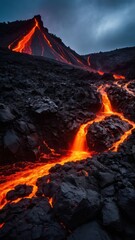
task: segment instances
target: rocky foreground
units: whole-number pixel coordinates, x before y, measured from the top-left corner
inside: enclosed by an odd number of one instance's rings
[[[99,152],[107,151],[111,144],[118,140],[121,135],[132,127],[127,122],[123,122],[119,117],[114,115],[92,125],[88,128],[87,139],[88,144],[96,153],[94,157],[76,162],[71,162],[64,165],[57,164],[49,170],[49,174],[38,178],[36,182],[37,190],[34,197],[28,198],[33,190],[33,186],[29,184],[18,184],[5,195],[7,203],[0,211],[0,240],[67,240],[135,240],[135,139],[135,131],[120,145],[117,152],[108,152],[96,154]],[[112,105],[117,112],[121,112],[129,120],[135,122],[135,100],[134,91],[135,81],[131,79],[126,79],[125,82],[116,82],[111,74],[105,74],[101,76],[77,68],[39,57],[34,57],[20,54],[1,49],[0,68],[0,113],[0,162],[1,184],[6,184],[6,176],[11,175],[11,180],[15,172],[20,172],[26,168],[34,169],[34,167],[41,154],[52,154],[52,148],[57,153],[62,154],[67,151],[78,129],[83,123],[95,119],[97,114],[102,107],[102,98],[97,88],[102,85],[108,84],[107,93]],[[43,158],[38,162],[43,164],[43,169],[46,165],[47,161],[53,160]]]
[[[67,149],[75,134],[81,124],[90,119],[93,119],[101,107],[101,99],[99,94],[94,86],[90,86],[92,81],[103,79],[97,74],[90,73],[74,67],[66,65],[40,57],[34,57],[26,55],[22,55],[17,53],[12,53],[8,51],[1,50],[0,69],[0,93],[1,91],[0,100],[0,155],[1,157],[0,162],[4,163],[6,162],[10,163],[15,161],[34,161],[39,158],[40,152],[48,153],[49,150],[45,142],[49,145],[50,148],[54,148],[58,152],[63,149]]]
[[[126,118],[135,121],[135,96],[127,91],[122,85],[117,86],[111,74],[105,74],[102,76],[67,65],[58,63],[58,62],[40,57],[34,57],[23,54],[13,53],[7,50],[0,49],[1,56],[0,61],[0,148],[0,163],[4,164],[20,161],[34,161],[38,159],[41,153],[49,153],[51,148],[60,153],[68,149],[79,127],[84,123],[94,119],[102,106],[101,94],[96,89],[101,85],[108,84],[107,92],[112,105],[116,111],[123,113]],[[127,127],[123,130],[118,118],[116,122],[118,137]],[[128,80],[129,88],[133,94],[134,86],[134,80]],[[105,125],[109,126],[109,122],[100,123],[100,131],[103,132]],[[108,137],[108,130],[105,134],[101,142]],[[107,143],[107,147],[99,146],[102,150],[107,149],[110,143]],[[132,140],[129,145],[128,151],[131,151]],[[117,139],[116,133],[112,142]],[[93,141],[97,139],[95,135]],[[95,125],[91,128],[97,128]],[[99,149],[97,145],[96,150]],[[113,121],[113,119],[108,121]]]
[[[50,169],[50,174],[41,178],[37,179],[38,190],[35,197],[30,199],[24,198],[32,192],[32,186],[26,185],[19,185],[15,187],[15,189],[9,192],[6,197],[9,200],[13,200],[24,197],[19,203],[8,203],[0,212],[0,222],[4,224],[0,231],[0,239],[7,240],[13,239],[20,240],[26,239],[30,240],[35,239],[40,240],[55,239],[62,240],[66,239],[71,240],[134,240],[135,238],[135,175],[135,166],[134,162],[135,154],[131,153],[128,156],[120,153],[108,153],[96,156],[91,159],[84,160],[76,163],[68,163],[63,166],[57,164],[54,168]]]

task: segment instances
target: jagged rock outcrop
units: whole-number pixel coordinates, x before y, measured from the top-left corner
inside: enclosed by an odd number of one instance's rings
[[[104,151],[108,149],[112,146],[114,142],[116,142],[120,139],[121,135],[127,131],[132,127],[129,123],[122,121],[119,117],[115,116],[109,116],[111,117],[106,117],[103,121],[94,123],[88,128],[87,137],[86,135],[87,141],[87,143],[90,150],[94,150],[96,152],[100,152]]]

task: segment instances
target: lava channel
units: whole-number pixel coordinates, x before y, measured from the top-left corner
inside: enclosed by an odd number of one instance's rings
[[[118,116],[121,120],[127,122],[132,126],[130,130],[126,131],[120,138],[117,142],[113,143],[113,144],[109,150],[117,152],[119,147],[131,134],[133,129],[135,129],[135,123],[125,118],[122,113],[119,113],[113,110],[109,99],[107,94],[105,90],[106,90],[107,85],[103,86],[100,86],[98,89],[102,97],[102,107],[95,119],[86,123],[81,125],[76,135],[71,148],[69,150],[70,154],[67,156],[61,158],[49,163],[45,164],[46,163],[35,164],[34,168],[29,168],[25,169],[22,171],[5,177],[5,182],[0,185],[1,187],[0,204],[0,208],[3,208],[8,202],[6,199],[6,194],[16,186],[19,184],[23,184],[32,185],[33,189],[32,193],[27,197],[31,198],[36,195],[37,189],[36,183],[37,179],[45,175],[49,175],[49,170],[57,164],[59,164],[63,165],[68,162],[72,161],[76,162],[91,156],[93,155],[93,152],[89,150],[87,146],[86,139],[87,130],[89,126],[96,122],[99,122],[105,119],[106,117],[114,115]],[[19,198],[16,200],[11,202],[17,202],[21,200],[23,198]],[[51,204],[51,199],[50,202]]]

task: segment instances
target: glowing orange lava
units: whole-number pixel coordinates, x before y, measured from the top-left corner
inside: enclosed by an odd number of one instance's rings
[[[30,193],[29,198],[31,198],[36,195],[37,189],[36,182],[38,178],[39,178],[45,175],[48,175],[50,168],[54,167],[55,165],[59,163],[59,164],[63,165],[71,160],[67,157],[56,160],[46,164],[45,163],[34,165],[36,166],[32,169],[27,169],[27,168],[20,172],[18,172],[9,176],[6,176],[6,182],[2,183],[0,186],[1,191],[0,200],[0,208],[3,208],[8,201],[6,200],[6,196],[7,192],[13,189],[14,189],[15,186],[19,184],[28,184],[33,186],[33,190],[31,194]],[[12,202],[16,203],[22,199],[23,198],[19,198],[16,200]],[[76,159],[72,159],[72,161],[76,161],[80,159],[77,158]]]
[[[4,223],[3,223],[1,224],[0,225],[0,230],[4,225]]]
[[[97,70],[98,74],[102,76],[103,74],[104,76],[104,72],[99,70],[98,71]]]
[[[125,84],[124,83],[123,89],[125,89],[130,95],[135,96],[135,94],[132,90],[131,91],[128,87],[131,82],[132,81],[129,82]]]
[[[87,61],[89,67],[91,65],[90,60],[90,56],[88,56]]]
[[[74,161],[75,162],[86,158],[90,156],[92,156],[93,152],[87,149],[86,136],[88,127],[92,124],[96,122],[99,122],[103,120],[107,117],[113,115],[119,116],[121,120],[127,122],[132,126],[130,130],[126,131],[120,138],[117,142],[115,142],[109,150],[113,151],[117,151],[119,146],[131,135],[133,129],[135,129],[135,123],[132,122],[125,118],[122,113],[119,113],[113,110],[109,99],[105,90],[106,90],[107,85],[105,86],[100,86],[98,89],[102,97],[102,107],[95,119],[81,125],[77,133],[73,142],[72,146],[69,151],[69,156],[63,157],[54,161],[44,164],[46,163],[35,164],[34,168],[32,168],[32,169],[28,167],[26,168],[22,171],[5,177],[5,182],[0,185],[1,187],[0,204],[0,208],[4,207],[7,202],[6,197],[7,192],[13,189],[16,185],[21,184],[26,184],[31,185],[33,186],[33,190],[31,194],[30,193],[29,198],[31,198],[36,195],[37,189],[36,182],[38,178],[39,178],[45,175],[48,175],[50,168],[54,167],[57,163],[63,165],[68,162],[70,161]],[[17,202],[22,198],[18,198],[17,200],[12,202]],[[52,199],[49,199],[50,204],[52,205]],[[50,181],[49,177],[48,179],[48,183]],[[54,151],[51,148],[52,152]]]
[[[41,56],[44,56],[45,50],[46,50],[45,45],[46,43],[48,46],[47,51],[49,51],[49,53],[55,60],[63,62],[69,64],[71,64],[71,61],[67,59],[69,58],[68,55],[68,53],[73,60],[73,61],[78,62],[80,66],[84,67],[84,65],[75,55],[70,52],[70,54],[67,52],[66,54],[66,50],[63,50],[63,47],[53,39],[53,41],[50,37],[51,40],[48,39],[47,34],[41,29],[39,24],[36,18],[34,18],[34,27],[24,36],[23,36],[21,40],[17,39],[11,43],[11,44],[7,47],[13,51],[22,53],[26,53],[31,55],[33,54],[32,47],[32,39],[34,36],[34,34],[37,29],[40,31],[41,37],[40,39],[39,37],[39,41],[41,48]],[[56,46],[59,50],[59,52],[58,52],[54,49],[52,44],[51,41],[55,44],[55,48]],[[12,46],[14,46],[17,41],[17,45],[14,47]]]
[[[31,31],[26,35],[22,38],[23,39],[19,41],[16,47],[12,48],[12,44],[10,44],[8,48],[11,49],[12,49],[12,51],[18,52],[22,53],[23,52],[30,54],[32,54],[31,46],[30,42],[32,37],[35,32],[36,28],[39,28],[39,25],[37,20],[35,18],[34,21],[35,19],[35,24]]]
[[[54,198],[50,198],[49,201],[51,207],[53,208],[53,203],[52,205],[53,199]]]
[[[105,90],[107,86],[100,86],[98,89],[98,90],[101,94],[102,98],[102,107],[99,113],[94,120],[92,120],[86,123],[81,125],[76,135],[72,146],[70,150],[72,155],[68,156],[69,161],[70,160],[82,159],[88,157],[89,157],[93,155],[93,152],[89,150],[88,149],[86,139],[87,130],[89,126],[96,122],[100,122],[104,120],[105,118],[109,116],[114,115],[118,116],[121,120],[129,123],[132,127],[131,129],[125,132],[117,142],[115,142],[109,150],[116,151],[117,151],[119,146],[126,140],[129,135],[131,135],[133,129],[135,129],[135,123],[125,118],[122,113],[119,113],[113,110],[109,99]]]
[[[113,144],[110,148],[109,150],[111,150],[115,152],[116,152],[121,144],[130,136],[132,132],[135,128],[135,123],[125,118],[122,113],[117,112],[112,109],[110,101],[108,98],[107,93],[106,93],[104,88],[101,88],[100,92],[102,95],[102,100],[104,108],[104,113],[108,115],[108,113],[111,117],[111,115],[115,115],[119,117],[121,120],[126,122],[130,125],[132,126],[130,130],[126,131],[120,138],[117,142],[113,143]]]
[[[123,89],[127,91],[130,95],[135,96],[135,92],[134,92],[130,89],[128,88],[130,87],[128,87],[131,82],[134,82],[132,81],[129,82],[124,84],[123,83],[115,82],[114,84],[118,86],[118,87]]]
[[[125,76],[121,75],[113,74],[114,79],[118,80],[122,79],[120,80],[125,80]]]

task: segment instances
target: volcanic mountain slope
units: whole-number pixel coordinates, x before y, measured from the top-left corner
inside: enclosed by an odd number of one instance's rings
[[[129,48],[121,49],[104,53],[90,54],[85,56],[81,56],[74,51],[69,47],[65,46],[61,39],[57,37],[53,34],[49,33],[48,29],[44,27],[40,15],[38,15],[33,18],[25,21],[17,21],[9,23],[0,23],[0,47],[4,47],[16,52],[25,53],[32,55],[42,56],[62,62],[71,65],[75,65],[82,68],[86,69],[89,71],[97,72],[102,75],[104,72],[109,73],[118,74],[114,76],[118,79],[120,74],[124,79],[123,75],[131,79],[135,78],[134,74],[134,70],[135,48]]]
[[[87,62],[82,58],[75,52],[68,47],[65,46],[61,40],[61,39],[52,34],[49,33],[47,28],[43,28],[43,23],[41,19],[40,15],[38,15],[31,19],[26,21],[19,21],[8,23],[9,24],[4,23],[0,23],[0,46],[8,48],[13,51],[30,54],[35,55],[42,56],[57,60],[58,61],[70,64],[79,65],[77,66],[83,67]]]
[[[125,76],[131,79],[135,78],[134,70],[135,68],[135,47],[126,47],[128,48],[117,49],[112,51],[96,53],[91,54],[84,56],[85,60],[87,60],[92,68],[102,72],[109,72],[111,73]]]

